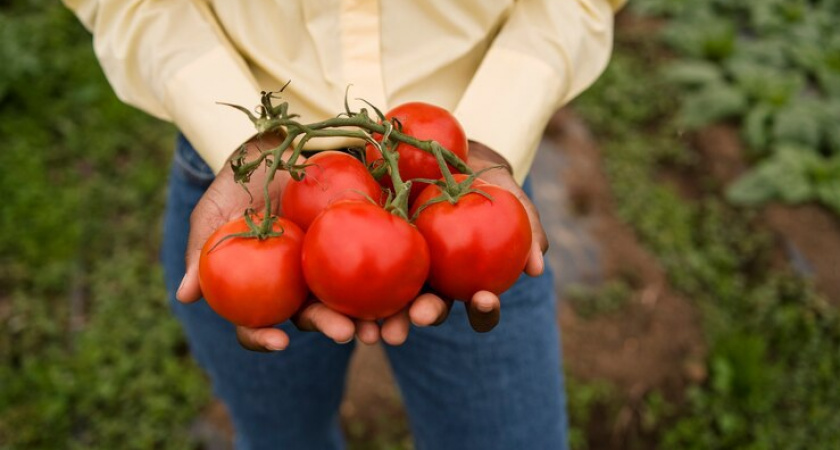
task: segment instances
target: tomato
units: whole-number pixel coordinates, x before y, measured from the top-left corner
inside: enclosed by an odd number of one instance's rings
[[[336,151],[319,152],[308,159],[304,177],[301,181],[292,180],[286,185],[281,198],[281,205],[283,216],[295,222],[305,231],[317,215],[334,201],[342,199],[363,199],[367,197],[379,202],[382,192],[381,187],[370,174],[362,163],[351,155]]]
[[[465,132],[453,115],[446,110],[437,106],[420,102],[410,102],[396,107],[386,114],[387,119],[397,118],[402,125],[402,131],[420,140],[434,140],[463,160],[467,161],[468,149],[468,143]],[[418,178],[436,179],[442,176],[437,160],[433,155],[408,144],[399,144],[396,149],[399,154],[398,166],[401,177],[405,181]],[[369,163],[382,158],[381,152],[369,143],[366,147],[366,159]],[[412,187],[410,201],[414,200],[427,184],[423,183],[415,183]],[[386,175],[381,181],[387,187],[392,187],[390,178]],[[450,171],[456,171],[450,166]]]
[[[415,220],[415,224],[429,246],[431,258],[429,281],[430,286],[444,296],[467,301],[479,290],[486,290],[499,295],[511,287],[516,281],[525,267],[531,247],[532,235],[529,221],[525,208],[513,194],[504,188],[477,180],[471,186],[491,196],[492,200],[478,193],[469,193],[463,196],[454,204],[447,201],[431,204],[420,211]],[[412,216],[423,204],[440,195],[440,187],[433,185],[427,187],[419,196],[412,210]]]
[[[228,235],[250,231],[243,217],[221,226],[207,241],[201,251],[199,263],[199,281],[204,298],[215,312],[234,324],[250,327],[265,327],[280,323],[291,317],[300,307],[308,295],[308,289],[304,281],[301,266],[301,252],[304,236],[303,230],[289,220],[280,217],[274,224],[273,231],[282,231],[282,236],[263,239],[235,237],[222,241]],[[252,216],[255,223],[262,219],[258,216]]]
[[[389,213],[379,206],[363,201],[344,200],[334,203],[315,219],[305,236],[302,257],[304,276],[314,295],[332,309],[352,317],[371,320],[385,318],[399,311],[418,295],[426,279],[429,269],[429,250],[420,233],[405,220]]]

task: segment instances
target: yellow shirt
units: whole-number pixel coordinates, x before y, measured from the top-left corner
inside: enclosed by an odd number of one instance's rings
[[[625,0],[249,0],[64,0],[94,35],[94,48],[106,75],[118,96],[124,101],[179,127],[214,171],[218,172],[232,152],[255,132],[251,123],[238,111],[214,103],[220,101],[248,106],[257,105],[260,90],[276,90],[289,80],[293,81],[282,96],[305,122],[324,120],[342,111],[346,86],[351,85],[350,99],[364,98],[384,111],[406,101],[427,101],[451,110],[462,123],[469,138],[493,148],[510,162],[520,182],[528,172],[543,129],[552,113],[591,84],[606,66],[612,47],[613,11]],[[347,143],[312,140],[311,148],[337,147]]]

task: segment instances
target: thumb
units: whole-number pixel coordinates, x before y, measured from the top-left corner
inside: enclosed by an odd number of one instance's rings
[[[202,296],[199,283],[198,272],[198,266],[197,262],[198,256],[192,259],[196,261],[193,265],[189,263],[190,258],[187,258],[188,262],[186,272],[176,293],[176,298],[183,303],[191,303],[197,300]]]
[[[199,263],[202,247],[215,230],[226,222],[227,218],[223,216],[218,208],[207,207],[219,204],[209,200],[206,194],[195,208],[190,219],[190,229],[185,256],[186,272],[176,293],[176,297],[180,302],[190,303],[200,299],[202,295],[199,280]]]

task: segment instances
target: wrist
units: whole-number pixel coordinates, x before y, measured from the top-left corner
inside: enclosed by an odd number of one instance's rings
[[[253,157],[265,151],[273,149],[280,145],[285,137],[277,133],[268,132],[255,135],[243,144],[246,148],[249,157]],[[231,157],[235,156],[237,152],[234,152]]]
[[[494,150],[487,146],[477,141],[469,140],[469,149],[468,164],[474,169],[480,170],[487,167],[496,166],[502,166],[507,172],[511,174],[513,173],[511,164],[504,157]]]

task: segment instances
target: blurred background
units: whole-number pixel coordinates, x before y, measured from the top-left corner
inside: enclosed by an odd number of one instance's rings
[[[633,0],[618,17],[615,56],[600,82],[550,121],[533,176],[552,244],[550,256],[557,269],[573,449],[840,449],[840,317],[840,32],[840,0]],[[117,102],[92,55],[90,36],[58,2],[30,1],[0,2],[0,395],[0,449],[114,448],[229,449],[231,430],[222,406],[213,400],[207,380],[190,358],[179,327],[168,311],[158,259],[165,183],[175,130]],[[411,449],[410,431],[380,348],[361,348],[354,360],[342,414],[351,449]]]

